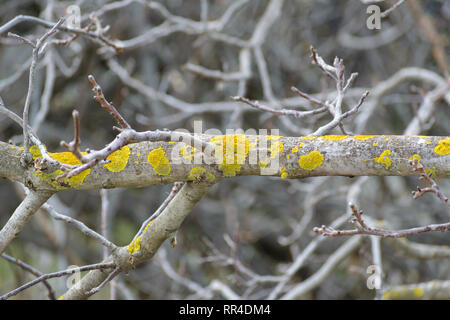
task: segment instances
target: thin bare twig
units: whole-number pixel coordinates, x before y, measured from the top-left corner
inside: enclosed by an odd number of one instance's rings
[[[348,230],[336,230],[330,227],[323,226],[314,228],[313,231],[319,234],[329,237],[331,237],[361,235],[373,235],[386,238],[400,238],[432,231],[439,231],[444,232],[450,230],[450,223],[426,225],[427,226],[398,230],[389,230],[369,227],[362,218],[362,212],[354,204],[350,203],[349,205],[352,211],[353,218],[351,223],[355,223],[356,229]]]
[[[435,194],[441,201],[449,206],[450,206],[450,202],[448,198],[441,192],[439,186],[425,171],[423,165],[417,160],[419,159],[414,158],[414,159],[410,161],[410,163],[414,168],[414,170],[419,172],[421,176],[430,186],[430,187],[423,188],[417,187],[418,191],[412,191],[413,196],[414,200],[420,197],[424,194],[430,192]]]
[[[39,277],[43,275],[43,273],[35,268],[16,258],[10,256],[2,252],[1,256],[6,260],[14,264],[15,264],[24,270],[34,275],[35,276]],[[53,300],[57,300],[53,289],[49,283],[45,280],[41,281],[45,287],[46,287],[48,291],[48,295],[49,299]]]
[[[103,108],[107,111],[113,116],[123,129],[130,129],[131,127],[121,115],[113,105],[113,104],[107,101],[104,96],[101,88],[97,83],[94,77],[95,76],[89,75],[88,78],[93,88],[92,90],[95,94],[94,98],[101,106]]]
[[[0,296],[0,300],[5,300],[11,297],[16,295],[24,290],[29,288],[45,280],[57,277],[61,277],[67,275],[74,274],[74,273],[87,271],[99,269],[110,269],[116,267],[115,263],[98,263],[96,264],[88,265],[77,268],[72,268],[61,271],[58,271],[53,273],[45,274],[32,281],[31,281],[26,284],[21,286],[2,296]]]

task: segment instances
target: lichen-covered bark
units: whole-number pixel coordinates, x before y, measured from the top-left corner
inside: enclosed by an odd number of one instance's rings
[[[202,140],[210,142],[223,153],[209,158],[211,163],[194,163],[199,153],[183,143],[154,143],[144,142],[129,145],[108,157],[109,163],[97,166],[69,180],[57,179],[61,171],[48,172],[44,170],[40,171],[31,166],[25,170],[20,163],[21,150],[17,147],[0,142],[0,176],[23,183],[34,190],[59,191],[69,189],[88,189],[126,187],[142,187],[169,183],[177,181],[202,180],[206,179],[212,181],[217,178],[250,175],[264,175],[279,176],[283,178],[300,178],[312,176],[405,176],[418,175],[412,169],[408,160],[416,157],[424,166],[428,173],[437,177],[450,178],[450,138],[433,136],[393,136],[389,135],[369,136],[343,136],[333,135],[318,137],[290,137],[229,135],[216,137],[201,136]],[[76,158],[68,152],[50,153],[53,158],[68,164],[77,164]],[[32,152],[35,159],[39,157],[36,147]],[[222,165],[216,160],[223,160]]]

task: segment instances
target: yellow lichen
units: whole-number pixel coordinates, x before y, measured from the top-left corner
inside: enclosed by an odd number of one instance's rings
[[[299,164],[302,169],[311,171],[322,165],[324,158],[322,154],[319,151],[315,150],[306,155],[300,156],[299,160]]]
[[[258,161],[258,163],[259,167],[263,169],[266,168],[270,160],[270,158],[266,158],[263,160]]]
[[[42,180],[46,182],[57,190],[65,190],[70,186],[75,188],[79,186],[83,183],[85,179],[90,173],[92,169],[87,169],[79,174],[72,177],[68,179],[64,178],[59,180],[55,179],[63,174],[63,170],[56,170],[50,173],[48,173],[38,170],[35,171],[35,175]],[[81,165],[82,163],[70,152],[63,152],[59,153],[47,153],[50,157],[64,164],[75,165]],[[33,159],[36,159],[42,157],[41,153],[39,149],[35,144],[28,149],[32,155]],[[84,151],[82,154],[86,154]]]
[[[184,159],[190,161],[188,162],[192,162],[192,161],[194,157],[195,148],[189,145],[185,145],[180,148],[180,154]]]
[[[445,155],[450,154],[450,138],[448,137],[445,139],[443,139],[439,141],[437,146],[434,148],[434,152],[440,155]]]
[[[414,161],[412,160],[417,159],[420,164],[421,158],[422,157],[418,154],[415,154],[410,157],[409,158],[410,161]]]
[[[273,160],[274,159],[278,156],[278,154],[283,152],[284,148],[284,147],[283,143],[277,141],[272,144],[270,148],[270,156]]]
[[[252,149],[256,147],[258,143],[258,140],[260,139],[256,139],[256,140],[250,143],[249,145],[249,149]]]
[[[384,292],[382,296],[383,301],[384,300],[388,300],[390,297],[390,291],[388,290]]]
[[[284,136],[276,136],[272,135],[268,135],[264,137],[268,140],[278,140],[282,138]]]
[[[37,145],[33,145],[29,148],[29,152],[31,153],[33,160],[38,158],[41,157],[42,157],[42,155]]]
[[[425,168],[424,170],[427,175],[433,178],[437,176],[436,171],[436,167],[434,166],[430,168]]]
[[[64,300],[64,295],[61,295],[61,296],[56,299],[58,300]]]
[[[188,176],[188,179],[193,181],[196,182],[201,182],[203,178],[205,178],[211,182],[213,182],[215,181],[215,177],[212,173],[208,172],[205,168],[199,166],[191,169]]]
[[[342,140],[348,137],[348,135],[326,135],[321,137],[324,140],[333,141],[337,141]]]
[[[215,144],[215,156],[219,163],[219,169],[223,172],[224,176],[235,176],[240,171],[243,164],[244,164],[249,151],[249,139],[243,134],[237,134],[233,135],[216,136],[210,140]]]
[[[352,137],[356,140],[367,140],[378,136],[375,135],[356,135]]]
[[[412,291],[415,297],[416,296],[417,298],[421,298],[422,297],[424,293],[424,289],[419,287],[415,288]]]
[[[150,221],[143,230],[144,233],[148,228],[155,220],[156,219],[154,219]]]
[[[111,161],[103,166],[106,167],[109,171],[114,172],[120,172],[125,169],[126,165],[127,165],[130,154],[130,150],[128,146],[125,146],[120,149],[114,152],[107,157],[108,158],[106,159]]]
[[[389,168],[391,165],[391,160],[389,157],[389,156],[391,153],[391,151],[389,150],[384,150],[380,155],[380,156],[375,158],[374,161],[380,164],[384,164],[386,169],[390,169]]]
[[[147,160],[150,163],[154,170],[156,174],[163,176],[167,176],[170,173],[171,169],[170,163],[168,158],[166,157],[164,149],[161,147],[158,148],[153,150],[149,152]]]
[[[139,236],[128,245],[127,250],[129,253],[129,255],[131,255],[141,250],[141,244],[142,240],[141,236]]]
[[[303,136],[301,137],[300,138],[308,140],[319,138],[316,136]]]
[[[373,146],[378,146],[378,142],[374,143],[373,142]]]
[[[168,144],[174,144],[176,142],[172,141],[169,141]]]
[[[299,147],[298,146],[294,147],[291,151],[291,153],[297,153],[299,151]]]
[[[286,166],[285,168],[284,166],[280,168],[281,174],[281,178],[284,179],[288,177],[288,173],[286,171]]]

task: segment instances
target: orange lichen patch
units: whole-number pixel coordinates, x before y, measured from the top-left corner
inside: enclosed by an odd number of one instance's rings
[[[322,165],[324,158],[322,154],[319,151],[315,150],[306,155],[300,156],[299,160],[299,164],[302,169],[311,171]]]
[[[205,168],[199,166],[191,169],[187,178],[195,182],[201,182],[203,178],[205,178],[211,182],[214,182],[215,180],[215,176],[206,170]]]
[[[280,168],[281,174],[281,178],[284,179],[288,177],[288,173],[286,171],[286,166],[285,168],[284,166]]]
[[[378,142],[374,143],[373,142],[373,146],[378,146]]]
[[[14,150],[16,149],[16,146],[11,146],[11,149]]]
[[[274,159],[278,156],[278,154],[283,152],[284,148],[284,147],[283,143],[276,141],[278,142],[274,142],[270,147],[270,156],[273,160]]]
[[[141,152],[139,152],[138,151],[137,156],[140,156],[141,154]]]
[[[420,164],[421,158],[422,157],[418,154],[415,154],[410,157],[409,158],[410,161],[414,161],[412,160],[417,159]]]
[[[169,141],[168,144],[174,144],[176,142],[172,141]]]
[[[130,154],[130,150],[128,146],[125,146],[120,149],[114,152],[107,157],[108,158],[106,159],[111,161],[103,166],[106,167],[109,171],[114,172],[120,172],[125,169],[126,166],[128,162]]]
[[[215,156],[219,163],[219,169],[223,172],[224,176],[236,176],[236,173],[240,171],[243,164],[244,164],[250,148],[249,143],[249,139],[243,134],[237,134],[233,135],[216,136],[210,140],[215,144]]]
[[[303,136],[299,138],[309,140],[319,138],[316,136]]]
[[[367,140],[378,136],[376,135],[356,135],[352,137],[356,140]]]
[[[391,151],[389,150],[384,150],[380,155],[380,156],[375,158],[374,161],[380,164],[384,164],[386,169],[390,169],[389,168],[391,165],[391,160],[389,157],[389,156],[391,153]]]
[[[299,147],[298,146],[294,147],[291,151],[291,153],[297,153],[299,151]]]
[[[334,141],[339,141],[344,139],[348,137],[348,135],[326,135],[321,137],[323,140]]]
[[[149,152],[147,160],[152,166],[156,174],[163,176],[167,176],[170,172],[171,171],[171,167],[169,161],[170,160],[166,157],[164,149],[161,147],[158,148],[153,150]]]
[[[391,139],[389,138],[385,138],[385,141],[389,141]]]
[[[450,154],[450,138],[448,137],[445,139],[443,139],[439,141],[437,146],[434,149],[435,154],[444,155]]]

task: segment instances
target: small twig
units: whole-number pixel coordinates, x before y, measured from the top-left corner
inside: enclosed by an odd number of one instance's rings
[[[110,273],[109,273],[105,280],[98,286],[86,292],[86,295],[90,296],[96,293],[112,280],[112,279],[120,273],[120,269],[121,268],[117,267]]]
[[[311,96],[306,93],[303,92],[297,88],[293,86],[292,85],[291,90],[299,96],[313,103],[320,105],[329,109],[331,109],[331,107],[329,103],[323,102],[318,99]]]
[[[280,116],[284,115],[293,116],[297,118],[303,118],[307,116],[319,114],[324,112],[329,109],[325,106],[315,110],[307,111],[301,111],[286,109],[275,109],[265,106],[261,104],[257,101],[252,101],[246,98],[238,96],[232,96],[231,99],[238,102],[242,102],[247,104],[257,109],[275,114],[275,115]]]
[[[77,268],[72,268],[61,271],[58,271],[53,273],[45,274],[32,281],[31,281],[24,285],[2,296],[0,296],[0,300],[5,300],[11,297],[16,295],[22,291],[31,287],[38,283],[52,278],[65,276],[66,275],[75,274],[73,273],[88,271],[98,269],[110,269],[116,267],[115,263],[100,263],[96,264],[88,265]]]
[[[336,69],[327,64],[323,59],[315,50],[312,46],[310,47],[311,53],[311,57],[313,61],[313,63],[317,65],[324,73],[332,79],[336,81],[338,81],[338,80],[335,75],[336,71]]]
[[[60,31],[72,34],[81,35],[86,36],[94,40],[97,40],[110,47],[111,47],[119,54],[123,51],[123,47],[119,44],[115,44],[114,42],[107,38],[98,30],[93,31],[89,28],[79,28],[66,26],[56,23],[49,21],[47,21],[37,17],[24,15],[17,16],[0,27],[0,34],[12,28],[16,25],[24,21],[30,21],[43,26],[47,28],[54,28]]]
[[[398,238],[405,237],[422,233],[433,231],[439,231],[444,232],[450,230],[450,223],[428,225],[423,227],[419,227],[407,229],[397,230],[388,230],[376,228],[372,228],[367,225],[362,218],[362,211],[359,211],[357,207],[351,203],[349,205],[352,211],[352,216],[355,218],[351,221],[356,225],[356,229],[350,230],[336,230],[330,227],[323,226],[319,228],[320,227],[316,227],[312,230],[319,234],[330,237],[345,236],[360,235],[362,234],[379,236],[385,238]]]
[[[386,10],[381,13],[380,16],[381,18],[385,18],[399,6],[406,0],[400,0],[396,2],[393,6]]]
[[[43,273],[35,268],[16,258],[10,256],[2,252],[1,257],[10,262],[15,264],[24,270],[34,275],[35,276],[39,277],[43,275]],[[48,292],[48,298],[52,300],[56,300],[56,297],[53,289],[50,285],[46,280],[43,280],[43,285],[47,288]]]
[[[103,236],[89,228],[82,222],[68,216],[59,213],[50,205],[46,203],[43,207],[50,215],[50,216],[56,220],[59,220],[72,225],[86,235],[100,242],[104,246],[114,252],[117,248],[115,244],[108,240]]]
[[[74,155],[80,162],[85,163],[88,161],[86,159],[80,151],[79,148],[81,140],[80,139],[80,131],[79,127],[80,127],[79,115],[78,111],[74,110],[72,113],[73,118],[74,122],[74,139],[68,145],[65,141],[61,141],[61,145],[69,151],[73,153]]]
[[[73,42],[74,41],[79,37],[79,34],[74,34],[69,37],[70,38],[64,39],[55,39],[51,42],[54,44],[62,46],[66,46]]]
[[[29,73],[28,90],[25,102],[22,120],[23,122],[24,149],[24,153],[26,156],[29,152],[30,142],[29,129],[28,131],[29,121],[29,110],[31,103],[32,95],[34,87],[34,83],[35,73],[39,57],[41,51],[45,46],[47,39],[57,32],[58,27],[60,27],[65,20],[64,18],[61,18],[53,27],[34,43],[30,40],[12,33],[7,34],[28,44],[33,48],[32,59]]]
[[[438,184],[427,174],[426,173],[422,164],[415,158],[414,159],[410,161],[410,163],[414,168],[414,170],[419,172],[421,176],[430,186],[431,187],[421,188],[417,187],[418,191],[412,191],[413,196],[414,200],[420,197],[424,194],[428,192],[434,193],[441,201],[450,206],[450,202],[448,198],[441,192]]]
[[[95,80],[94,76],[90,75],[89,74],[88,78],[93,88],[92,90],[95,94],[94,98],[101,106],[103,108],[111,114],[121,126],[124,129],[131,129],[131,127],[127,122],[120,114],[114,106],[106,100],[104,96],[101,88],[97,83]]]

